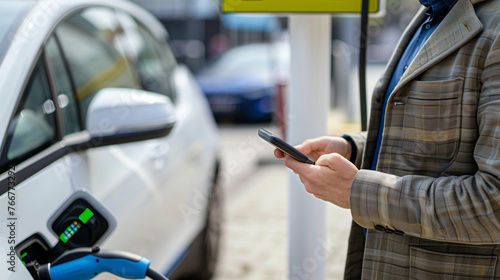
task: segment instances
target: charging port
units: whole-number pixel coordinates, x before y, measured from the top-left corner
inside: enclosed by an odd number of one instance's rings
[[[34,234],[15,247],[16,253],[28,270],[32,276],[36,279],[37,273],[36,271],[39,266],[53,261],[53,257],[51,255],[49,246],[43,237],[39,234]]]
[[[91,247],[95,245],[107,231],[109,227],[108,223],[104,217],[89,203],[83,199],[77,199],[70,204],[54,221],[51,226],[52,230],[56,233],[60,241],[68,248]]]

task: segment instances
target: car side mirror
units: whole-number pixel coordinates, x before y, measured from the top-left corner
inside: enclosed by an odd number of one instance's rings
[[[170,99],[166,96],[159,94],[136,89],[120,88],[104,88],[98,92],[91,102],[87,113],[86,122],[86,127],[91,139],[92,146],[102,146],[127,143],[163,137],[169,134],[173,128],[175,123],[175,109]]]

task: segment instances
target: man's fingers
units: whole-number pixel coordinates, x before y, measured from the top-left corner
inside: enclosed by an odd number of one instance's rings
[[[294,159],[287,155],[285,157],[284,164],[293,171],[298,174],[307,174],[310,170],[311,167],[313,167],[313,165],[304,163],[302,163]]]
[[[322,166],[326,166],[334,170],[338,169],[339,165],[343,163],[344,157],[337,153],[331,153],[333,154],[329,154],[321,155],[316,162],[316,165]]]
[[[274,156],[277,158],[284,158],[284,154],[281,150],[277,149],[275,149],[274,152]]]
[[[307,153],[311,152],[311,147],[304,142],[303,144],[297,145],[293,147],[295,148],[301,152],[305,154],[309,154]]]

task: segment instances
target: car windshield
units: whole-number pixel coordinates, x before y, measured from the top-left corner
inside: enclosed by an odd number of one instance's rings
[[[0,0],[0,63],[4,55],[12,40],[15,33],[22,21],[22,20],[31,7],[36,3],[32,1],[21,1],[17,0],[13,1],[6,1]]]

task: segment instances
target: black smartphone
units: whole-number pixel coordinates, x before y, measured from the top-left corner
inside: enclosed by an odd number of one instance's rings
[[[302,163],[315,164],[315,161],[310,158],[287,143],[272,133],[262,128],[258,130],[258,135],[263,139],[294,159]]]

